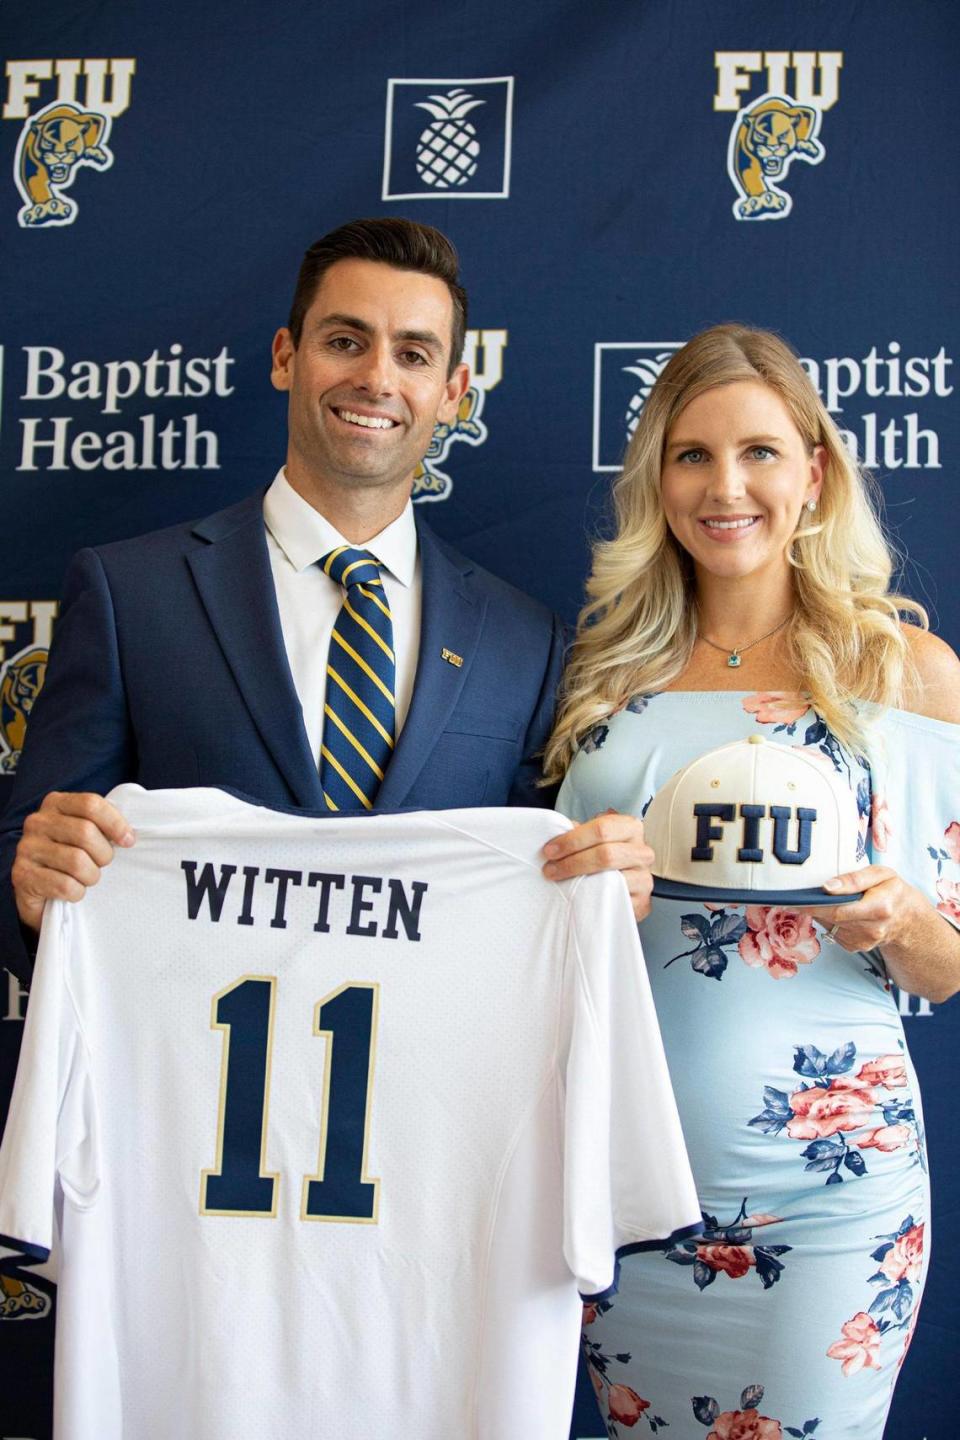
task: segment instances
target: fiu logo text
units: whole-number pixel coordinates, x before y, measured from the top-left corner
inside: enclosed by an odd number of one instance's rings
[[[732,211],[737,220],[785,219],[792,209],[792,197],[781,187],[795,159],[817,166],[826,154],[818,137],[823,112],[835,105],[839,95],[839,73],[843,64],[843,52],[743,52],[716,52],[717,88],[713,102],[715,111],[737,111],[728,142],[728,174],[738,196]],[[745,93],[753,88],[755,73],[764,75],[763,92],[744,105]]]
[[[17,218],[23,228],[69,225],[77,218],[78,206],[64,194],[84,166],[100,172],[110,169],[114,156],[108,145],[112,120],[129,108],[134,59],[45,60],[7,61],[3,119],[24,121],[16,151],[13,174],[23,202]]]
[[[470,330],[466,333],[463,358],[470,371],[470,384],[461,401],[454,422],[436,425],[428,450],[414,472],[413,501],[438,501],[447,499],[454,487],[451,478],[439,467],[446,459],[453,444],[460,439],[476,447],[484,443],[488,435],[487,427],[481,418],[487,393],[502,380],[502,359],[507,340],[506,330]]]
[[[30,713],[45,679],[48,652],[58,605],[56,601],[0,601],[0,774],[9,774],[16,770],[22,748]]]

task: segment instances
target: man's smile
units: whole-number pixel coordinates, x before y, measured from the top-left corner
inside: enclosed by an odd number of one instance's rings
[[[362,413],[339,406],[333,406],[333,411],[339,419],[349,424],[369,429],[384,430],[395,428],[400,422],[389,417]]]

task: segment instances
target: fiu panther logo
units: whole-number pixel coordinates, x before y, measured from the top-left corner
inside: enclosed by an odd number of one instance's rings
[[[0,1321],[19,1320],[41,1320],[51,1311],[51,1297],[15,1276],[0,1274]]]
[[[481,418],[487,393],[499,383],[502,377],[502,354],[507,342],[507,332],[503,330],[471,330],[466,333],[463,358],[470,371],[470,384],[460,402],[454,422],[436,424],[427,452],[415,469],[412,496],[414,502],[441,501],[447,499],[453,488],[452,479],[440,467],[447,458],[453,443],[463,440],[472,446],[482,445],[488,437],[487,427]]]
[[[487,439],[487,428],[480,419],[484,401],[484,392],[471,383],[461,400],[453,424],[441,423],[436,425],[426,454],[416,467],[412,494],[415,501],[442,500],[448,497],[452,489],[452,479],[437,467],[446,459],[452,445],[457,440],[463,440],[476,447]]]
[[[31,648],[12,658],[2,669],[0,681],[0,745],[5,746],[5,753],[0,753],[0,772],[9,773],[16,769],[22,748],[30,712],[44,682],[47,663],[47,649]]]
[[[18,144],[15,165],[16,182],[25,204],[17,216],[21,227],[69,225],[75,220],[79,207],[61,193],[71,186],[80,168],[90,166],[102,171],[111,167],[114,156],[107,146],[111,123],[110,115],[85,109],[71,103],[54,101],[25,122]]]
[[[10,774],[17,768],[31,711],[45,679],[49,647],[59,606],[55,600],[0,600],[0,774]]]
[[[785,219],[792,207],[792,197],[778,187],[795,159],[818,165],[824,156],[824,148],[817,138],[821,118],[819,110],[811,106],[797,104],[788,98],[766,94],[740,112],[731,131],[728,154],[728,173],[740,196],[734,206],[734,216],[740,220]]]

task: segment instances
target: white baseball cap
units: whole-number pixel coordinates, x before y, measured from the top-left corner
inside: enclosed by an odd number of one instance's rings
[[[859,819],[856,795],[828,759],[803,748],[768,742],[763,735],[753,735],[710,751],[682,768],[655,794],[644,816],[645,837],[655,852],[653,895],[669,898],[806,906],[843,904],[858,899],[862,893],[834,895],[821,888],[826,880],[862,867],[867,861],[858,857]]]

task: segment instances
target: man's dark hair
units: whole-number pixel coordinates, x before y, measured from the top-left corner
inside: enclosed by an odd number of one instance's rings
[[[308,248],[300,269],[288,323],[295,347],[299,345],[306,313],[314,298],[326,271],[339,260],[360,259],[386,264],[398,269],[418,272],[438,278],[445,283],[451,296],[453,315],[451,354],[448,374],[452,374],[462,355],[467,321],[467,296],[458,279],[458,255],[451,241],[436,228],[400,217],[381,217],[351,221],[330,232]]]

